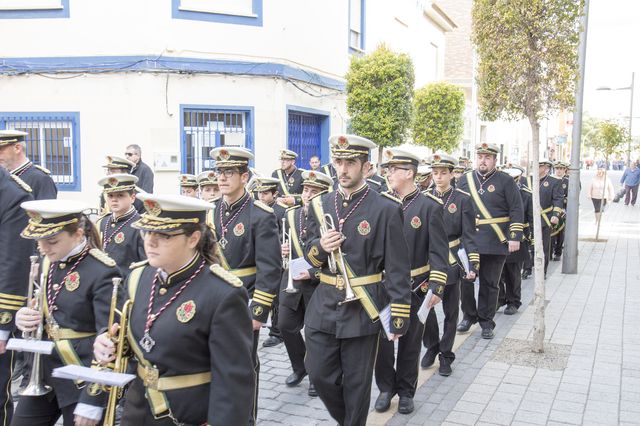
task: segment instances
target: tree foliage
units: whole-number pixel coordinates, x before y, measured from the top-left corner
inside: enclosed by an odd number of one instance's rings
[[[349,71],[346,76],[347,82],[347,111],[350,116],[352,131],[375,142],[380,148],[400,145],[405,142],[411,122],[412,110],[412,99],[415,79],[413,65],[411,59],[408,55],[395,53],[382,44],[374,52],[365,56],[352,58]]]
[[[605,159],[609,159],[613,155],[624,151],[624,145],[628,144],[629,138],[628,129],[610,121],[603,121],[598,123],[590,140],[591,145],[600,153],[605,156]]]
[[[449,153],[457,148],[464,129],[464,120],[465,98],[463,90],[457,86],[443,82],[429,84],[415,92],[414,99],[413,139],[416,144],[426,146],[436,151],[441,150]]]

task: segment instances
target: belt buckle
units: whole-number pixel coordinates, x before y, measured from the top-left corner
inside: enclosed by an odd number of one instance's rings
[[[342,275],[337,275],[336,278],[336,288],[339,290],[344,290],[345,286],[344,283],[344,279]]]
[[[159,370],[156,368],[148,366],[143,367],[143,378],[142,376],[144,386],[154,389],[157,389],[158,385],[159,377]]]

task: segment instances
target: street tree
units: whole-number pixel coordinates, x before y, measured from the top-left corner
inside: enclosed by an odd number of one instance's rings
[[[464,120],[465,98],[463,90],[458,86],[444,82],[435,82],[416,90],[414,97],[414,115],[412,132],[414,143],[428,147],[435,151],[441,150],[445,152],[450,153],[457,148],[464,130]]]
[[[472,12],[473,30],[472,37],[478,56],[477,72],[478,98],[481,118],[491,121],[501,118],[511,120],[527,119],[531,128],[533,182],[539,182],[538,161],[539,163],[540,122],[552,112],[570,108],[574,105],[574,94],[578,76],[578,48],[580,28],[580,18],[583,8],[583,0],[475,0]],[[535,272],[534,303],[535,307],[532,348],[533,352],[543,352],[545,331],[545,288],[543,268],[544,258],[542,242],[539,185],[534,183],[533,193],[535,254],[534,258]]]

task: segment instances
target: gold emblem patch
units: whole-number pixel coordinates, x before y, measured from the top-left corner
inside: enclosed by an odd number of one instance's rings
[[[489,185],[487,189],[490,192],[494,192],[495,190],[495,186],[493,185]]]
[[[263,314],[264,310],[261,306],[257,305],[255,305],[252,311],[255,316],[259,316]]]
[[[510,236],[511,238],[515,238],[516,237],[516,233],[515,232],[511,232]]]
[[[78,272],[73,272],[66,277],[64,282],[66,290],[71,292],[76,290],[79,287],[80,283],[80,277]]]
[[[313,172],[309,172],[308,176],[308,180],[311,181],[316,181],[317,177],[315,173]]]
[[[368,235],[370,233],[371,229],[370,224],[365,220],[364,220],[358,225],[357,229],[360,234],[364,236]]]
[[[42,217],[39,213],[32,211],[27,211],[27,215],[29,216],[31,221],[34,223],[39,223],[42,221]]]
[[[226,150],[223,149],[222,151],[221,149],[218,155],[218,159],[221,160],[225,161],[229,159],[230,157],[230,153]]]
[[[395,318],[393,321],[394,327],[398,329],[401,329],[404,325],[404,320],[401,318]]]
[[[160,215],[162,211],[160,205],[156,202],[152,200],[145,200],[143,204],[148,213],[153,216],[158,216]]]
[[[457,210],[457,206],[453,203],[451,203],[448,207],[448,211],[452,214],[456,212]]]
[[[114,238],[114,242],[117,244],[120,244],[125,241],[125,236],[123,232],[118,232]]]
[[[419,217],[418,216],[414,216],[411,220],[410,224],[414,229],[418,229],[421,225],[422,223]]]
[[[238,237],[242,236],[244,234],[245,230],[243,223],[239,223],[234,227],[233,231],[234,235]]]
[[[183,303],[177,308],[176,312],[176,316],[178,320],[182,323],[186,323],[190,321],[194,316],[196,312],[196,306],[194,300],[190,300]]]
[[[89,387],[88,390],[88,394],[92,396],[96,396],[102,393],[102,387],[101,385],[96,383],[92,383]]]
[[[0,324],[4,325],[9,323],[12,321],[13,317],[13,315],[9,312],[5,311],[1,313],[0,314]]]
[[[118,185],[118,183],[119,183],[117,178],[110,178],[108,181],[108,185],[112,187],[114,187]]]
[[[340,149],[347,149],[349,145],[347,138],[344,136],[340,136],[338,139],[338,140],[337,144]]]

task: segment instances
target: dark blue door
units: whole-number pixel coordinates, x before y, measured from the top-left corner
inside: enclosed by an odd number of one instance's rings
[[[293,111],[289,111],[288,116],[288,148],[299,154],[295,166],[305,169],[309,169],[309,159],[316,154],[319,158],[321,154],[321,125],[322,121],[325,117],[317,115]]]

